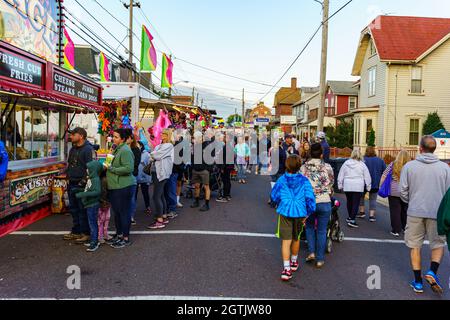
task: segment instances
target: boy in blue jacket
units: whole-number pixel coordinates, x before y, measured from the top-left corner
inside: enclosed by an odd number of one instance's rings
[[[300,248],[300,237],[306,220],[316,209],[316,203],[313,189],[309,179],[298,173],[301,167],[301,158],[297,155],[290,155],[286,161],[286,174],[280,177],[272,190],[271,197],[272,201],[277,205],[278,223],[277,237],[282,240],[282,255],[284,267],[281,277],[282,281],[289,281],[292,277],[292,273],[298,270],[299,266],[298,259],[298,255]]]

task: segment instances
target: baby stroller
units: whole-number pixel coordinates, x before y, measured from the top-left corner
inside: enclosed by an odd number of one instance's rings
[[[344,240],[344,233],[341,229],[341,224],[339,220],[339,209],[341,204],[338,200],[333,198],[332,201],[333,206],[331,215],[329,223],[327,229],[327,237],[326,252],[331,254],[332,250],[333,242],[337,242],[342,243]]]
[[[223,184],[220,166],[214,165],[210,173],[210,186],[211,192],[217,192],[219,196],[223,196]]]
[[[326,253],[332,253],[333,242],[337,242],[342,243],[344,240],[344,234],[342,230],[341,231],[341,226],[339,218],[339,209],[341,204],[338,200],[333,198],[332,203],[333,205],[329,223],[328,222],[327,231]],[[305,232],[302,232],[301,237],[301,241],[306,241],[306,236]]]

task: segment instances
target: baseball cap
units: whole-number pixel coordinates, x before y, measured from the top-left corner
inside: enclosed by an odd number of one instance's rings
[[[317,137],[320,139],[325,139],[326,138],[326,134],[323,132],[321,131],[317,133]]]
[[[71,130],[68,130],[68,133],[71,134],[77,134],[77,133],[84,137],[86,140],[87,136],[87,131],[84,129],[80,127],[77,127]]]

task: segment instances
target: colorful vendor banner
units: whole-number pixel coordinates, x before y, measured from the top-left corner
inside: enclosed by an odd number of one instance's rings
[[[10,188],[9,192],[10,196],[10,206],[16,206],[25,203],[32,203],[47,195],[51,193],[54,177],[60,173],[57,171],[55,171],[33,176],[21,178],[16,180],[12,180],[10,184]]]
[[[54,63],[58,63],[59,30],[58,25],[59,0],[0,0],[0,39],[5,41],[13,45],[43,58]]]

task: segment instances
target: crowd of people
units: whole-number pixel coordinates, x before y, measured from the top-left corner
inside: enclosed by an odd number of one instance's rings
[[[118,129],[113,134],[114,147],[109,161],[97,161],[92,146],[86,139],[85,129],[77,128],[69,132],[72,143],[68,161],[68,191],[73,222],[72,230],[63,239],[86,245],[88,252],[95,252],[102,243],[118,249],[131,246],[130,229],[136,223],[137,199],[142,194],[147,215],[151,216],[148,228],[152,230],[164,229],[185,205],[181,199],[185,189],[191,190],[193,200],[190,207],[205,212],[211,211],[211,189],[218,191],[216,202],[226,203],[231,201],[232,175],[241,184],[246,184],[248,173],[270,175],[272,188],[269,203],[278,214],[277,236],[282,240],[283,280],[288,281],[299,268],[300,235],[305,231],[308,251],[306,261],[320,268],[324,267],[328,225],[334,201],[335,174],[330,164],[330,150],[325,133],[319,132],[314,139],[300,141],[290,134],[270,139],[267,134],[238,134],[224,130],[211,130],[191,132],[164,129],[160,143],[149,151],[148,144],[138,140],[132,130]],[[337,177],[337,188],[345,193],[348,215],[346,222],[349,228],[359,228],[358,220],[366,218],[366,198],[368,202],[368,221],[376,223],[378,196],[388,198],[391,222],[391,233],[395,238],[404,233],[406,245],[411,249],[411,263],[415,278],[411,285],[415,292],[423,292],[420,252],[426,236],[430,242],[432,253],[431,265],[424,277],[437,293],[443,290],[437,275],[446,243],[444,235],[450,234],[450,194],[446,195],[450,187],[450,167],[435,156],[436,142],[433,137],[427,136],[421,139],[420,155],[413,161],[406,151],[401,151],[393,162],[387,166],[377,155],[374,147],[366,148],[364,157],[358,148],[354,149],[350,158],[342,166]],[[110,237],[108,231],[111,209],[114,215],[115,235]],[[221,186],[218,190],[211,185],[213,171],[220,178]]]
[[[347,200],[347,225],[351,228],[359,228],[357,220],[366,218],[365,199],[367,195],[369,202],[369,222],[376,222],[377,199],[378,195],[388,198],[392,229],[391,234],[395,237],[400,237],[400,233],[404,234],[405,242],[411,253],[411,264],[415,279],[409,284],[416,293],[423,293],[423,276],[435,292],[442,293],[443,287],[437,275],[443,257],[446,244],[445,236],[450,240],[450,166],[439,160],[434,153],[437,147],[436,140],[431,136],[424,136],[420,143],[420,153],[414,161],[406,151],[401,151],[394,162],[388,166],[376,155],[375,148],[367,147],[364,158],[359,149],[355,148],[350,157],[341,167],[337,180],[339,190],[344,192]],[[307,262],[316,261],[316,267],[321,268],[324,264],[327,227],[330,218],[334,179],[333,170],[324,160],[324,149],[320,143],[310,145],[310,159],[305,161],[295,153],[286,155],[284,174],[278,173],[271,195],[271,201],[276,206],[279,217],[277,234],[282,241],[283,272],[281,276],[282,280],[289,281],[299,266],[298,259],[300,236],[305,225],[308,248]],[[431,262],[429,270],[423,275],[422,270],[421,251],[426,237],[429,241],[431,252]]]

